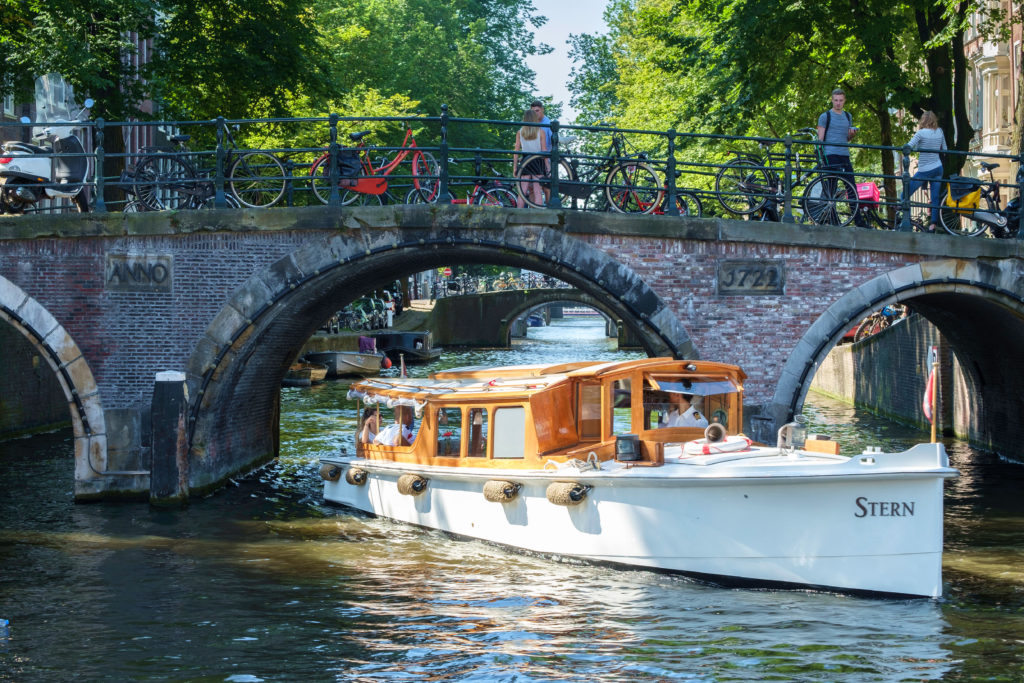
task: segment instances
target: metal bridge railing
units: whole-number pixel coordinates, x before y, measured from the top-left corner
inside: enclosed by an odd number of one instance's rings
[[[51,160],[85,158],[91,169],[85,184],[92,211],[145,211],[316,205],[346,206],[394,203],[458,203],[699,217],[713,215],[809,225],[832,224],[906,230],[928,223],[929,199],[910,195],[912,154],[908,148],[850,144],[849,151],[868,150],[894,156],[894,173],[880,173],[880,164],[854,170],[858,184],[880,184],[878,200],[858,198],[837,173],[822,164],[821,144],[811,128],[781,138],[747,137],[550,123],[551,146],[543,155],[543,172],[522,177],[527,154],[513,152],[516,130],[541,124],[453,117],[444,105],[439,116],[391,117],[328,117],[111,122],[100,119],[74,124],[84,140],[85,153],[56,154],[44,148],[33,155]],[[48,201],[22,202],[12,193],[21,185],[41,191],[63,188],[56,178],[21,178],[8,170],[17,165],[20,153],[0,153],[0,212],[9,213],[52,210]],[[946,162],[960,158],[968,168],[998,162],[1005,170],[1023,164],[1019,156],[944,151]],[[0,138],[30,142],[33,130],[57,123],[1,121]],[[1001,211],[1012,223],[1003,236],[1019,234],[1024,214]],[[1024,182],[992,184],[993,191],[1024,193]],[[153,142],[128,148],[134,139]],[[974,220],[968,212],[960,212],[963,222]]]

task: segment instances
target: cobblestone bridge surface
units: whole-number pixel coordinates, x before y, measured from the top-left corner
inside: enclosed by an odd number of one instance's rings
[[[602,310],[628,327],[650,354],[713,359],[741,365],[747,371],[746,397],[753,436],[771,441],[775,426],[799,409],[818,364],[847,329],[867,313],[893,301],[904,301],[936,325],[967,370],[972,437],[986,443],[1015,439],[1024,379],[1021,369],[1024,296],[1019,242],[737,221],[474,207],[392,206],[348,208],[316,207],[263,210],[0,218],[0,316],[21,333],[53,371],[66,396],[76,436],[76,495],[82,498],[148,491],[153,438],[173,437],[179,494],[200,493],[276,455],[278,382],[304,342],[326,316],[363,292],[424,269],[470,262],[517,266],[553,275],[603,304]],[[186,387],[180,425],[157,426],[165,411],[150,412],[159,372],[182,373]]]

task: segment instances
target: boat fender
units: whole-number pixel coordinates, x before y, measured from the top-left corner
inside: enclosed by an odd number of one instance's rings
[[[367,472],[361,468],[351,467],[345,472],[345,480],[348,484],[356,486],[364,484],[367,479]]]
[[[341,468],[340,466],[328,463],[323,463],[320,469],[320,475],[324,481],[338,481],[341,473]]]
[[[488,480],[483,487],[483,494],[486,500],[490,502],[503,503],[511,501],[516,497],[522,485],[518,483],[504,480]]]
[[[570,506],[578,504],[584,500],[587,494],[592,488],[592,486],[578,483],[579,482],[553,482],[547,487],[546,494],[547,499],[553,504],[565,506]]]
[[[407,473],[400,476],[397,483],[398,491],[404,495],[416,496],[423,492],[427,488],[428,480],[416,474]]]
[[[390,369],[392,367],[392,363],[390,359],[385,355],[382,361],[382,368],[386,369]]]

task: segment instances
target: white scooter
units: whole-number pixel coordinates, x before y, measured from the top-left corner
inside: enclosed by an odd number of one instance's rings
[[[15,141],[5,142],[0,150],[0,212],[20,214],[43,199],[70,198],[79,212],[88,212],[89,206],[83,190],[91,175],[91,159],[84,155],[84,146],[74,131],[75,126],[48,125],[32,136],[42,144],[31,144]],[[83,108],[73,120],[58,117],[57,123],[81,122],[83,114],[94,105],[93,99],[86,99]],[[32,124],[28,117],[21,117],[21,123]],[[50,146],[41,146],[48,141]]]

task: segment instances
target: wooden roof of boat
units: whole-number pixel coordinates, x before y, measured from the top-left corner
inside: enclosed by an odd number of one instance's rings
[[[370,394],[427,400],[466,399],[475,395],[493,397],[497,394],[533,394],[570,379],[597,378],[639,370],[669,373],[679,373],[691,376],[709,375],[726,376],[740,383],[747,377],[738,366],[706,361],[676,359],[662,357],[611,362],[589,361],[579,362],[498,367],[471,366],[435,372],[428,378],[368,378],[352,384],[350,391],[356,394]]]

